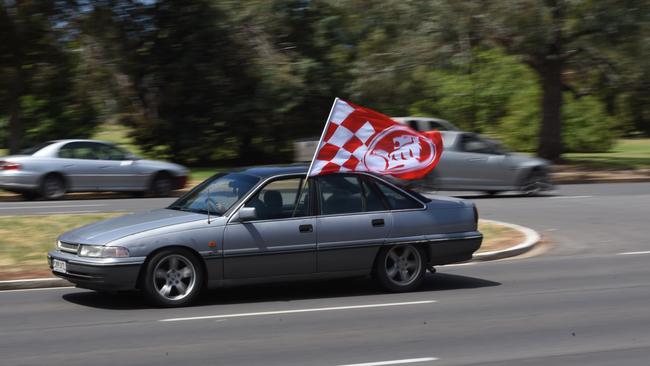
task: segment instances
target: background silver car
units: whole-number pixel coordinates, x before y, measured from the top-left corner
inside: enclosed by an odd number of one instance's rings
[[[165,196],[170,194],[172,190],[185,187],[189,170],[180,165],[166,162],[141,159],[129,152],[110,143],[93,140],[58,140],[46,143],[27,150],[22,154],[0,158],[0,189],[21,193],[27,198],[34,198],[40,196],[46,199],[56,199],[61,197],[67,192],[114,191],[142,192],[150,192],[158,196]]]
[[[533,195],[554,188],[549,180],[549,164],[546,160],[508,152],[496,142],[482,137],[475,133],[456,131],[441,131],[443,139],[444,152],[438,165],[420,184],[430,189],[459,191],[464,190],[477,190],[492,194],[504,191],[517,190],[529,195]]]
[[[154,303],[164,306],[178,306],[190,303],[203,287],[216,287],[245,283],[333,277],[365,276],[373,273],[381,285],[389,291],[411,291],[422,283],[426,270],[438,265],[468,260],[481,244],[482,236],[477,230],[478,212],[471,202],[456,198],[442,197],[427,198],[400,188],[377,176],[360,173],[331,174],[312,178],[304,185],[307,166],[286,166],[282,167],[259,167],[219,174],[205,181],[167,208],[110,219],[67,232],[60,236],[56,249],[47,255],[52,272],[82,287],[99,290],[142,289]]]

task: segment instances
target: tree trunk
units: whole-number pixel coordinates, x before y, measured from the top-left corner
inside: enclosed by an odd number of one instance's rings
[[[8,131],[8,142],[9,152],[11,155],[18,154],[21,149],[22,138],[23,136],[23,131],[21,119],[20,114],[20,96],[14,96],[15,100],[11,104],[9,112]]]
[[[542,122],[539,135],[538,156],[554,162],[559,162],[563,151],[562,136],[562,119],[561,114],[563,101],[562,94],[562,75],[563,63],[559,60],[547,60],[538,70],[542,86],[543,95],[541,100]]]

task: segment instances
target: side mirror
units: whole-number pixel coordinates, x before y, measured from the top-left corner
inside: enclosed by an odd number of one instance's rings
[[[238,222],[244,222],[256,219],[257,218],[256,209],[255,207],[241,207],[236,218]]]

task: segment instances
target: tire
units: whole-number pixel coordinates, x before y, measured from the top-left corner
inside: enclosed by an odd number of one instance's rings
[[[187,250],[179,249],[163,250],[152,257],[147,263],[145,269],[145,276],[142,288],[148,298],[154,305],[164,307],[178,307],[188,305],[194,301],[202,289],[203,285],[203,273],[201,265],[195,256]]]
[[[539,171],[533,171],[525,177],[522,181],[520,188],[521,193],[527,196],[533,197],[538,195],[549,185],[547,177],[543,172]]]
[[[42,198],[48,200],[54,200],[59,199],[65,195],[66,191],[66,187],[64,179],[59,175],[53,174],[49,174],[44,177],[41,182],[39,190],[39,193]]]
[[[150,190],[153,196],[158,197],[166,197],[170,195],[173,189],[173,183],[172,179],[170,175],[166,173],[158,173],[152,180]]]
[[[426,271],[425,254],[422,249],[410,244],[385,247],[380,250],[376,259],[374,271],[375,277],[381,286],[385,289],[392,292],[407,292],[417,289],[423,281]]]

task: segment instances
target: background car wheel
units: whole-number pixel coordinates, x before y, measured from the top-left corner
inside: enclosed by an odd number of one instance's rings
[[[150,190],[153,195],[157,197],[165,197],[170,195],[172,191],[173,185],[172,179],[170,175],[166,173],[158,173],[152,181]]]
[[[404,292],[413,290],[420,286],[423,280],[426,271],[425,256],[424,252],[419,248],[409,244],[404,245],[396,245],[382,248],[375,263],[375,276],[382,287],[393,292]]]
[[[148,263],[146,269],[143,289],[151,302],[158,306],[169,307],[184,306],[190,304],[198,295],[202,289],[203,279],[202,267],[194,255],[184,250],[178,249],[176,250],[165,250],[155,255]]]
[[[492,196],[499,194],[502,191],[489,190],[488,191],[484,191],[485,193],[486,194]]]
[[[548,187],[549,183],[548,180],[547,175],[540,171],[532,171],[523,181],[521,185],[521,191],[524,195],[531,196],[535,196],[539,194]]]
[[[66,192],[65,181],[61,176],[54,174],[49,174],[43,178],[40,187],[40,194],[44,199],[51,200],[58,199],[64,196]]]

